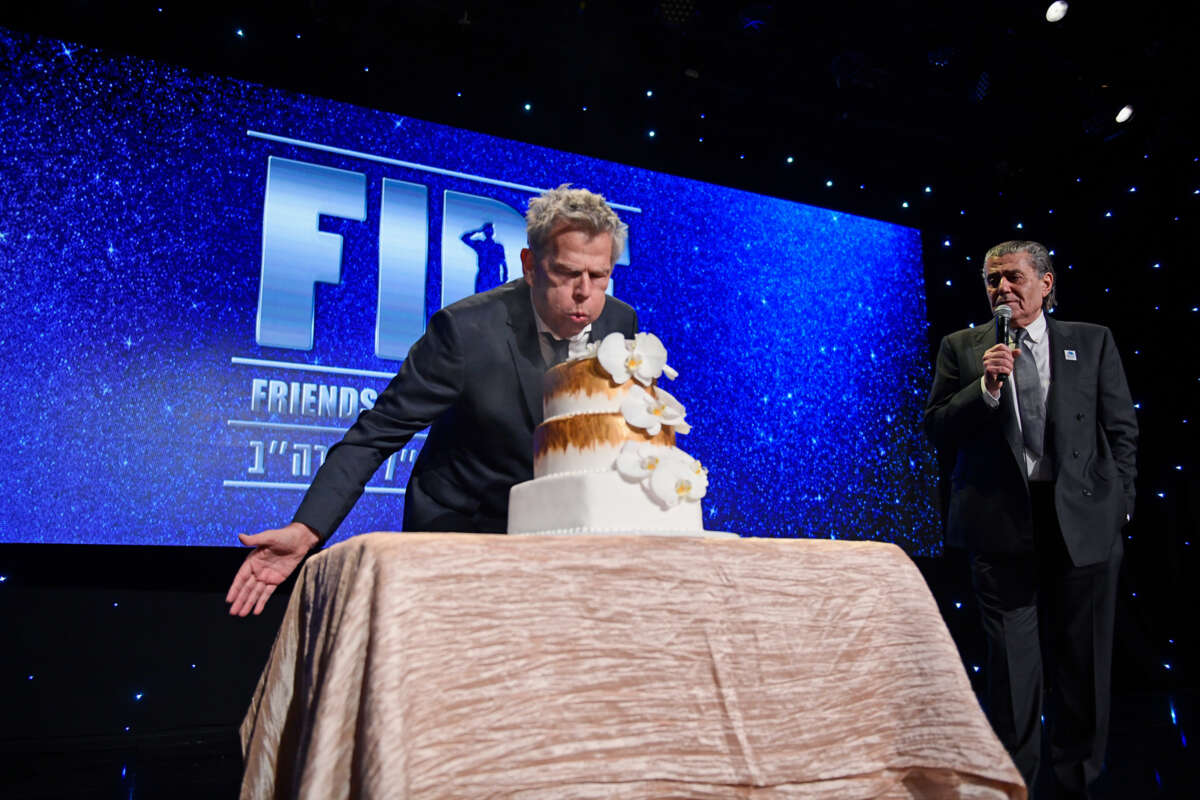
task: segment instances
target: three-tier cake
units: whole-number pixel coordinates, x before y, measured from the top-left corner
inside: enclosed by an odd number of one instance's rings
[[[511,534],[607,534],[704,535],[700,501],[707,489],[707,472],[699,462],[675,446],[675,434],[689,431],[684,406],[656,384],[663,374],[672,379],[677,374],[666,364],[666,349],[654,334],[638,333],[632,341],[615,332],[591,349],[586,357],[569,360],[550,369],[544,378],[544,421],[534,430],[534,479],[512,487],[507,530]]]

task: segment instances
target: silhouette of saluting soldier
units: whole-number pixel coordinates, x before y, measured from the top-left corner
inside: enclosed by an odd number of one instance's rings
[[[507,267],[503,245],[494,240],[494,225],[490,222],[486,222],[479,228],[468,231],[460,237],[461,241],[476,252],[478,264],[475,286],[476,294],[501,285],[507,282]],[[476,238],[481,234],[483,238]]]

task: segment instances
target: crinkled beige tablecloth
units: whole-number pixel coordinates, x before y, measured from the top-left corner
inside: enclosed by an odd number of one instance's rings
[[[245,761],[242,798],[419,798],[847,798],[914,797],[1024,798],[1022,780],[985,720],[936,606],[915,565],[894,545],[812,540],[715,540],[648,537],[515,537],[486,535],[377,533],[352,538],[312,558],[303,569],[241,731]]]

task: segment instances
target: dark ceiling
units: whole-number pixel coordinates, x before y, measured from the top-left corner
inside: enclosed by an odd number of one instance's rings
[[[1178,150],[1194,146],[1200,103],[1189,65],[1197,25],[1192,4],[1073,2],[1064,21],[1047,23],[1044,0],[800,3],[717,2],[713,0],[538,0],[520,3],[359,0],[257,3],[157,4],[45,0],[0,10],[3,25],[632,164],[802,200],[830,203],[814,194],[815,176],[897,192],[926,183],[1011,186],[1103,165],[1122,152]],[[1135,107],[1134,119],[1121,126],[1113,118],[1127,102]],[[869,205],[846,210],[893,216]]]

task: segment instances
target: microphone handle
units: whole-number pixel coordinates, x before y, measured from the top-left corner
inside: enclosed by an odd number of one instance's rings
[[[1009,320],[1004,317],[996,316],[996,344],[1010,345],[1009,326]],[[998,380],[1002,387],[1007,382],[1008,374],[999,374]]]

